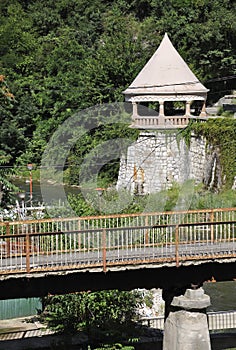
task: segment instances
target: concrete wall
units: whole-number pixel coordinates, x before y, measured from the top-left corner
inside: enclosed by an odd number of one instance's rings
[[[156,131],[158,132],[141,132],[136,142],[131,145],[121,159],[119,175],[117,183],[117,190],[126,189],[133,193],[145,194],[158,192],[161,190],[170,188],[174,182],[178,183],[182,183],[189,179],[194,179],[196,184],[204,182],[210,185],[215,185],[215,174],[217,169],[219,169],[219,160],[216,152],[206,145],[206,139],[199,137],[191,136],[190,146],[187,146],[185,140],[177,136],[178,131],[164,132]]]

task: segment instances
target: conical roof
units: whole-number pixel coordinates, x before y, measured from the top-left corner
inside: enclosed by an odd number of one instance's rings
[[[207,93],[208,89],[201,84],[172,44],[167,34],[166,33],[159,47],[132,83],[123,93],[129,95],[158,94],[176,94]]]

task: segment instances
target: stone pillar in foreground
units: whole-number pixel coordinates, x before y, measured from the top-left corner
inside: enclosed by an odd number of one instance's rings
[[[206,313],[206,307],[210,305],[210,297],[204,293],[204,289],[200,288],[195,290],[191,289],[187,289],[184,295],[173,298],[171,305],[173,309],[168,316],[165,323],[163,345],[163,350],[211,350],[211,346]]]

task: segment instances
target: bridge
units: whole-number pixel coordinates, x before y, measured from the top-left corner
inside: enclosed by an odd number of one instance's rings
[[[126,214],[83,217],[28,220],[0,223],[0,261],[1,283],[2,287],[10,283],[13,289],[5,293],[14,295],[14,286],[17,280],[22,282],[21,286],[25,285],[23,281],[42,279],[51,276],[57,277],[61,276],[59,291],[63,286],[63,275],[65,283],[69,275],[78,276],[81,284],[79,288],[91,288],[89,280],[93,279],[93,283],[102,285],[105,278],[110,288],[124,277],[131,284],[130,288],[135,287],[135,279],[140,280],[143,273],[149,281],[154,272],[159,281],[178,279],[188,281],[203,281],[214,277],[220,273],[219,279],[230,279],[235,278],[236,244],[236,208],[196,210],[169,212]],[[102,278],[97,280],[98,275]]]

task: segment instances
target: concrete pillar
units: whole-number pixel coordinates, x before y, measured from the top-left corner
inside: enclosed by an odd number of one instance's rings
[[[206,117],[207,116],[206,111],[206,100],[204,100],[204,101],[200,115],[200,117]]]
[[[200,288],[195,290],[191,289],[187,289],[184,295],[173,298],[171,305],[173,309],[168,316],[165,323],[163,345],[163,350],[210,350],[211,348],[206,312],[206,307],[210,305],[210,298],[204,293],[204,289]]]

